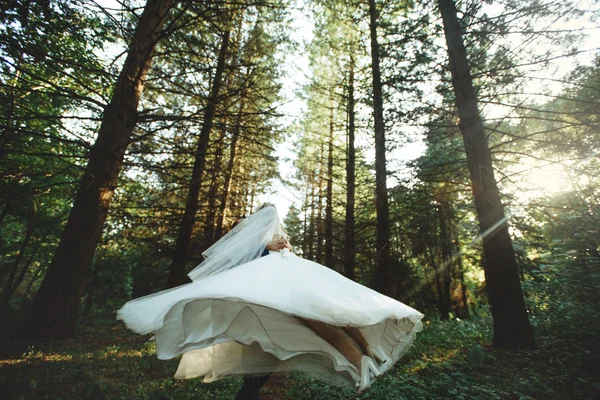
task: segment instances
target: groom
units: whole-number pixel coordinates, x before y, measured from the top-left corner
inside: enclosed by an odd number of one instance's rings
[[[243,385],[234,400],[260,400],[259,391],[269,378],[270,374],[263,376],[250,376],[244,378]],[[286,239],[282,238],[281,239],[273,240],[267,243],[265,249],[261,255],[261,257],[268,255],[270,250],[273,251],[279,251],[286,247],[291,248],[289,243]],[[245,219],[242,217],[236,220],[232,226],[232,229]]]

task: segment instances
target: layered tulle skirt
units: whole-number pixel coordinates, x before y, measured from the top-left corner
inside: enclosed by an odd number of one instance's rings
[[[160,359],[169,359],[182,355],[175,377],[182,379],[203,377],[205,382],[211,382],[228,376],[266,374],[275,372],[298,371],[340,386],[353,387],[360,378],[357,369],[335,348],[303,323],[302,319],[317,320],[334,326],[359,328],[369,345],[377,346],[390,357],[392,365],[405,353],[422,327],[420,320],[424,316],[410,307],[350,280],[330,269],[285,251],[274,253],[210,277],[128,302],[118,312],[117,318],[124,321],[128,328],[139,334],[154,332],[157,354]]]

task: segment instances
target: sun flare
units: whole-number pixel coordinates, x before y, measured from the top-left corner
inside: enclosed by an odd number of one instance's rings
[[[523,201],[546,196],[553,195],[572,189],[572,181],[566,166],[560,163],[528,159],[522,161],[514,171],[514,175],[518,177],[514,182],[517,189],[517,197]]]

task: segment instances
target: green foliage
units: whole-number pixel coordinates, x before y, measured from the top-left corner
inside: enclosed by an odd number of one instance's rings
[[[11,298],[13,290],[17,299],[29,296],[37,287],[37,280],[44,275],[45,266],[51,259],[62,230],[62,225],[69,211],[76,182],[81,176],[81,166],[85,161],[91,134],[88,123],[101,112],[109,78],[95,52],[105,44],[105,38],[93,34],[103,30],[104,21],[97,15],[88,11],[80,2],[58,1],[16,1],[4,4],[1,8],[2,23],[0,27],[0,164],[0,207],[2,211],[2,238],[0,242],[0,278],[4,298]]]
[[[260,2],[232,7],[227,5],[189,2],[180,4],[167,18],[165,38],[158,43],[141,101],[138,120],[111,206],[103,235],[84,289],[82,309],[90,313],[108,313],[126,300],[163,289],[181,216],[199,132],[203,123],[201,116],[207,102],[218,50],[215,45],[225,29],[232,30],[232,39],[209,147],[194,238],[190,268],[200,263],[205,245],[201,239],[209,223],[223,227],[210,241],[225,233],[235,217],[251,212],[257,196],[269,189],[271,179],[277,177],[277,158],[273,155],[275,145],[281,141],[282,133],[274,105],[280,101],[280,68],[276,55],[287,43],[286,8]],[[0,27],[0,161],[0,297],[12,300],[10,311],[33,298],[56,248],[104,108],[122,61],[119,51],[127,45],[141,9],[105,10],[98,5],[77,1],[15,1],[0,8],[4,22]],[[229,162],[231,147],[236,147],[237,153]],[[232,174],[225,184],[225,172]],[[30,240],[27,234],[29,227],[33,229]]]
[[[477,317],[467,320],[440,321],[436,318],[426,319],[424,330],[418,335],[414,345],[392,370],[373,384],[372,388],[358,398],[377,400],[398,399],[423,400],[446,399],[554,399],[559,400],[597,398],[600,393],[600,386],[594,373],[600,347],[595,339],[600,333],[600,300],[596,294],[600,279],[596,266],[592,269],[568,262],[553,265],[545,269],[542,279],[525,281],[524,286],[539,349],[528,351],[502,351],[491,348],[491,318],[486,308],[479,308]],[[154,353],[154,343],[147,340],[150,335],[141,337],[133,334],[115,320],[96,317],[83,320],[78,329],[78,338],[67,342],[12,343],[5,347],[0,357],[0,389],[7,399],[33,398],[72,399],[87,398],[110,399],[232,399],[241,385],[241,379],[231,379],[205,385],[197,379],[179,381],[172,378],[179,360],[158,360]],[[271,378],[260,396],[266,400],[344,400],[357,398],[353,391],[340,389],[297,373],[282,379]]]
[[[567,262],[547,270],[543,281],[526,281],[525,288],[531,313],[531,318],[539,348],[531,351],[504,351],[491,349],[491,318],[485,309],[479,309],[479,316],[470,320],[426,321],[425,328],[407,355],[400,360],[397,366],[360,398],[377,400],[392,399],[430,400],[435,399],[589,399],[600,396],[600,385],[594,375],[594,366],[597,361],[600,348],[595,338],[599,332],[600,312],[596,287],[600,282],[600,274]],[[288,393],[290,399],[348,399],[356,397],[349,391],[343,391],[312,380],[293,381]]]
[[[438,43],[442,30],[433,3],[379,2],[386,123],[389,131],[390,196],[393,252],[399,297],[428,315],[426,327],[407,356],[361,398],[377,399],[571,399],[600,397],[600,386],[592,372],[598,361],[598,265],[600,254],[599,162],[600,59],[575,68],[564,80],[554,76],[562,89],[525,94],[522,89],[529,80],[545,82],[534,73],[545,69],[554,53],[579,45],[574,35],[537,27],[536,20],[577,15],[569,3],[506,1],[491,8],[488,2],[459,2],[470,61],[509,218],[528,308],[539,348],[529,352],[504,352],[491,349],[491,319],[486,296],[478,228],[471,199],[471,184],[464,165],[464,145],[459,135],[444,53]],[[193,2],[179,4],[157,49],[142,100],[140,116],[84,294],[80,337],[72,342],[23,344],[8,341],[0,362],[0,392],[15,398],[49,398],[232,399],[240,384],[238,379],[203,385],[196,380],[174,381],[175,360],[159,362],[147,337],[136,338],[113,320],[113,313],[124,301],[163,289],[182,212],[197,139],[212,80],[222,30],[232,29],[232,44],[210,143],[189,267],[200,262],[207,217],[222,205],[225,231],[235,217],[251,212],[257,195],[269,189],[271,179],[278,178],[276,149],[285,134],[298,135],[295,186],[302,204],[292,207],[285,221],[297,253],[323,260],[326,184],[332,179],[334,269],[341,270],[344,251],[355,252],[357,281],[369,285],[373,278],[375,254],[375,217],[370,86],[366,3],[324,0],[311,3],[317,28],[309,50],[313,75],[303,94],[309,104],[303,118],[288,132],[283,132],[276,106],[281,100],[281,53],[291,51],[285,4],[264,2],[241,4]],[[9,332],[27,309],[57,246],[100,117],[121,60],[100,60],[101,48],[125,44],[140,10],[125,10],[116,18],[106,18],[79,1],[12,1],[0,7],[0,158],[0,282],[2,294],[15,283],[16,293],[2,309],[0,332]],[[349,69],[355,66],[357,158],[356,163],[356,248],[344,249]],[[310,399],[350,399],[355,394],[295,375],[265,390],[265,398]],[[546,190],[551,181],[536,182],[533,172],[558,166],[566,171],[561,191]],[[420,139],[428,149],[408,167],[395,158],[398,148]],[[556,45],[543,54],[507,45],[506,38],[522,38],[524,44],[544,42]],[[327,172],[329,134],[333,125],[333,174]],[[496,119],[490,107],[511,104],[511,111]],[[445,322],[435,318],[449,297],[451,306]],[[232,148],[238,150],[232,165],[225,165]],[[218,196],[208,199],[209,188],[217,187]],[[455,317],[467,308],[472,319]],[[233,173],[227,184],[224,171]]]

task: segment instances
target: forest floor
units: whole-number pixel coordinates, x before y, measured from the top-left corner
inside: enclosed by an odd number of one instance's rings
[[[409,399],[600,399],[600,381],[598,371],[600,364],[600,299],[598,292],[600,277],[599,268],[548,269],[523,283],[538,347],[528,351],[502,351],[491,348],[491,320],[485,307],[478,310],[478,315],[466,320],[440,321],[429,315],[424,329],[407,355],[388,373],[359,398],[376,400]],[[76,339],[59,342],[2,342],[0,349],[0,392],[3,399],[168,399],[231,400],[241,385],[241,379],[226,380],[204,385],[199,379],[182,381],[172,378],[179,360],[164,361],[156,359],[153,342],[148,341],[149,336],[136,336],[111,317],[82,319]],[[354,399],[356,394],[299,375],[271,377],[262,391],[262,400],[309,400]]]

